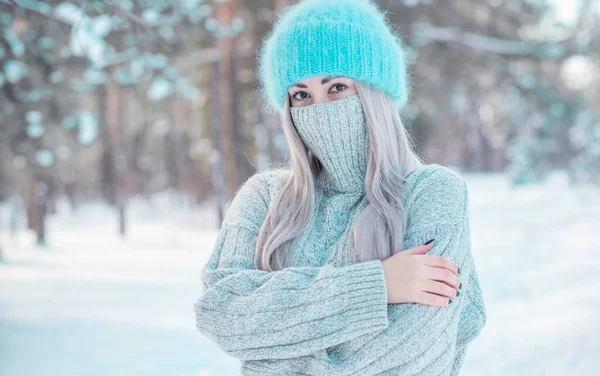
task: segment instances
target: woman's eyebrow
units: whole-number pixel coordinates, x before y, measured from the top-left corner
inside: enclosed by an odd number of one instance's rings
[[[345,77],[341,75],[336,75],[338,76],[328,76],[324,78],[321,82],[322,86],[323,85],[334,79],[341,77]],[[296,83],[291,86],[294,86],[302,88],[306,88],[308,87],[304,84],[300,83]]]
[[[342,75],[339,75],[335,76],[332,77],[330,76],[325,77],[322,81],[321,84],[323,85],[334,79],[341,77],[343,77]]]

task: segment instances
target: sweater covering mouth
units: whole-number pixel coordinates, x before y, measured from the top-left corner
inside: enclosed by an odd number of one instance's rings
[[[369,139],[360,96],[356,94],[330,102],[319,103],[301,107],[291,107],[290,111],[294,125],[304,143],[320,161],[322,169],[316,178],[316,184],[327,193],[352,193],[361,194],[365,192],[365,177],[368,158]]]

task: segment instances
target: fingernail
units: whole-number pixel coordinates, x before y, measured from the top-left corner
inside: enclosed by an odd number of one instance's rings
[[[460,291],[457,291],[456,296],[457,298],[460,294]]]
[[[432,239],[428,241],[424,244],[427,245],[434,241],[434,239]]]
[[[460,273],[460,267],[457,267],[457,272]]]
[[[460,282],[459,287],[460,290],[462,287],[462,282]]]

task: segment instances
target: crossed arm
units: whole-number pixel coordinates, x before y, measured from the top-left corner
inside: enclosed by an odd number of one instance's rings
[[[409,236],[406,249],[422,244],[431,237],[435,237],[435,246],[427,253],[447,257],[459,265],[463,287],[459,296],[447,307],[431,306],[413,303],[387,305],[387,324],[385,328],[368,333],[327,348],[322,348],[310,354],[288,359],[274,358],[242,361],[243,375],[269,375],[290,374],[339,376],[344,375],[438,375],[453,375],[452,371],[460,368],[467,344],[461,344],[457,339],[465,336],[464,330],[481,329],[477,324],[473,328],[460,326],[462,312],[469,301],[469,274],[474,272],[472,260],[469,252],[463,251],[468,248],[467,232],[463,226],[456,224],[443,229],[441,228]]]

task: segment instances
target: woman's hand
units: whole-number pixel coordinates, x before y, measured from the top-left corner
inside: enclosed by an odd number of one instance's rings
[[[460,285],[457,265],[442,256],[433,256],[424,254],[431,249],[432,244],[426,244],[398,253],[382,261],[386,283],[388,303],[418,303],[436,306],[445,306],[449,304],[449,298],[455,298]]]

